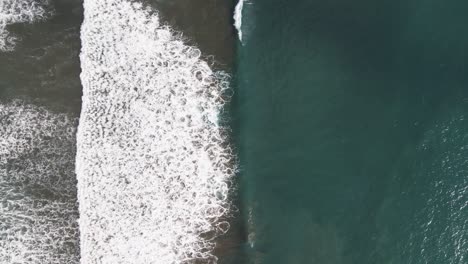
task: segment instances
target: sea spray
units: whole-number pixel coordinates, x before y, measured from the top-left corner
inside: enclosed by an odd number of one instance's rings
[[[220,123],[220,114],[227,99],[224,95],[229,86],[227,74],[212,71],[207,63],[201,59],[199,50],[184,44],[170,28],[160,24],[157,13],[138,4],[123,0],[84,0],[85,17],[82,29],[82,65],[83,103],[77,138],[77,171],[80,209],[81,263],[193,263],[200,260],[204,263],[217,263],[212,251],[215,245],[214,237],[227,231],[229,224],[223,220],[228,216],[230,204],[228,200],[230,182],[236,170],[232,151],[227,143],[226,130]]]
[[[17,40],[17,37],[13,36],[8,32],[7,27],[9,25],[17,23],[30,23],[44,19],[51,15],[50,10],[49,4],[49,0],[0,0],[0,51],[10,51],[14,49],[14,46]]]
[[[76,182],[74,171],[76,121],[64,114],[53,113],[44,108],[16,101],[0,105],[0,263],[57,264],[79,263],[78,224],[78,208],[76,198]]]

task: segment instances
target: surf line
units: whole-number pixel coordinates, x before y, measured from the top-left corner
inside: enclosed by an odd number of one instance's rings
[[[228,142],[228,128],[221,124],[221,113],[228,99],[225,92],[229,89],[229,76],[222,72],[214,72],[202,58],[199,50],[185,44],[171,28],[160,23],[157,12],[140,4],[125,0],[84,0],[84,20],[81,31],[82,49],[81,58],[83,94],[82,110],[77,135],[77,149],[76,168],[80,217],[81,263],[191,263],[196,260],[215,264],[217,260],[213,253],[216,237],[228,231],[229,225],[225,220],[229,213],[231,205],[229,201],[230,185],[236,170],[235,156]]]

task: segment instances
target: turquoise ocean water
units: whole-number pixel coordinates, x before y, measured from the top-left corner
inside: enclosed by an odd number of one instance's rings
[[[236,138],[239,147],[244,218],[249,232],[249,243],[245,247],[250,263],[347,263],[404,263],[459,264],[468,262],[468,68],[466,64],[468,57],[467,1],[444,1],[375,1],[257,0],[244,3],[243,22],[244,43],[238,45],[237,88],[233,109]]]

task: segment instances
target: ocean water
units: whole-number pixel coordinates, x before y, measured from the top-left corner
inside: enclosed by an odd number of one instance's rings
[[[234,54],[235,50],[235,32],[232,15],[234,10],[235,0],[146,0],[141,2],[148,4],[159,12],[161,21],[168,24],[182,35],[186,43],[195,46],[201,50],[202,56],[216,68],[231,72],[235,58]]]
[[[80,27],[83,15],[81,0],[44,0],[40,1],[26,0],[1,0],[0,18],[10,18],[3,21],[9,21],[6,31],[9,37],[15,39],[14,45],[9,45],[10,50],[0,52],[0,101],[19,99],[32,101],[36,104],[52,108],[60,112],[67,112],[76,117],[78,116],[81,105],[81,85],[79,77],[80,69],[79,59],[80,45]],[[15,10],[19,17],[13,19],[6,14],[10,13],[16,14],[10,10]],[[29,14],[32,20],[24,20],[24,14]],[[30,9],[30,5],[41,7],[37,9]],[[15,2],[16,6],[10,4]],[[19,3],[25,5],[20,7]]]
[[[74,263],[154,263],[218,263],[222,264],[273,263],[355,263],[466,264],[468,256],[468,79],[465,65],[468,40],[466,11],[468,6],[464,1],[407,0],[387,1],[244,0],[235,10],[235,0],[0,0],[0,263]]]
[[[28,0],[18,1],[2,0],[0,4],[0,63],[0,263],[62,263],[119,263],[127,261],[139,263],[203,263],[222,262],[235,251],[237,238],[231,201],[230,179],[235,171],[234,154],[229,146],[224,117],[218,116],[230,95],[229,75],[233,59],[234,31],[230,10],[233,2],[212,1],[204,3],[177,1],[132,1]],[[86,13],[88,22],[80,26]],[[100,23],[107,18],[115,23]],[[93,185],[100,188],[98,192],[88,186]],[[133,23],[123,23],[126,18]]]
[[[249,240],[245,247],[250,263],[360,263],[448,263],[466,263],[468,256],[468,114],[467,60],[468,32],[466,28],[468,4],[464,1],[372,1],[258,0],[244,2],[242,14],[242,45],[238,42],[236,94],[233,104],[236,136],[240,158],[240,173],[244,220],[249,230]]]
[[[79,263],[79,247],[78,208],[76,191],[75,160],[76,145],[75,136],[80,106],[81,86],[79,79],[79,29],[81,21],[80,1],[65,1],[1,0],[0,5],[0,263],[32,263],[71,264]]]

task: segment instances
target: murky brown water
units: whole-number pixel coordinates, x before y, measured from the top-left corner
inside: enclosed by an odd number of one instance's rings
[[[16,99],[44,107],[58,113],[67,113],[71,118],[80,116],[82,89],[79,76],[81,71],[79,58],[80,48],[80,28],[83,17],[82,0],[53,0],[52,4],[55,14],[49,19],[31,24],[16,24],[9,27],[10,32],[20,38],[13,52],[0,53],[0,102],[6,102]],[[232,14],[235,4],[235,0],[143,0],[158,10],[162,21],[183,34],[189,44],[198,47],[206,59],[213,64],[214,69],[233,72],[236,33],[233,24]],[[216,254],[220,259],[219,263],[239,263],[239,257],[246,240],[243,226],[238,213],[234,213],[231,223],[231,228],[229,232],[218,240]]]

